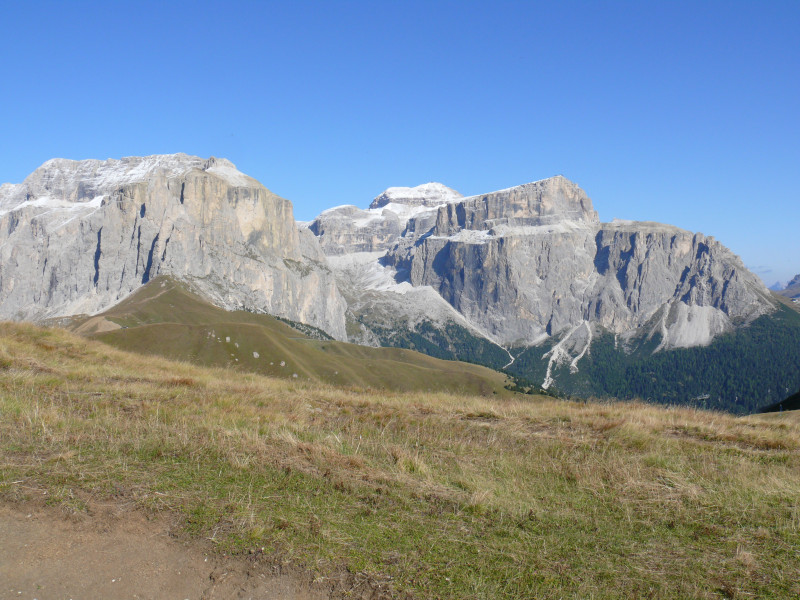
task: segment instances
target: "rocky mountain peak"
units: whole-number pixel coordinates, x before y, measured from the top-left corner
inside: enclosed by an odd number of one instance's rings
[[[796,300],[800,299],[800,273],[787,283],[784,289],[779,291],[780,294]]]
[[[308,224],[308,228],[317,238],[323,251],[328,255],[337,255],[359,252],[386,251],[394,245],[405,229],[410,220],[417,220],[424,214],[431,218],[435,218],[436,208],[446,204],[458,201],[464,197],[458,192],[440,183],[427,183],[413,188],[405,187],[390,187],[373,200],[368,209],[361,209],[353,205],[338,206],[324,211],[314,220]]]
[[[487,215],[496,214],[496,218],[508,218],[510,223],[535,225],[552,223],[562,221],[581,221],[593,224],[599,223],[599,217],[586,193],[576,184],[561,175],[474,197],[476,205],[485,204]]]
[[[657,328],[664,348],[706,345],[717,335],[732,328],[734,322],[746,322],[773,309],[767,291],[757,278],[746,270],[739,258],[711,238],[664,224],[624,221],[602,224],[585,191],[562,175],[445,204],[434,212],[413,217],[396,244],[390,248],[383,263],[391,265],[414,287],[429,286],[471,323],[503,344],[534,344],[550,337],[585,335],[587,324],[625,336],[642,335]]]
[[[370,209],[381,208],[391,203],[415,207],[421,206],[432,207],[462,198],[462,194],[438,182],[431,182],[414,187],[390,187],[375,198],[370,205]]]
[[[590,199],[578,185],[561,176],[550,178],[464,199],[439,208],[434,235],[449,236],[464,230],[508,232],[517,228],[561,225],[570,226],[596,226],[600,221]]]
[[[263,311],[323,328],[334,336],[344,338],[344,303],[326,266],[320,248],[309,232],[300,233],[295,224],[291,202],[279,197],[223,159],[176,154],[79,161],[60,159],[47,161],[20,184],[0,186],[0,318],[37,319],[103,310],[162,273],[189,282],[207,298],[223,308]]]
[[[179,153],[174,154],[101,160],[94,159],[80,160],[57,158],[46,161],[20,184],[5,184],[0,187],[0,211],[5,212],[12,210],[26,203],[49,208],[53,206],[64,207],[65,203],[82,203],[113,194],[122,186],[150,181],[159,178],[167,179],[182,177],[194,170],[204,171],[224,179],[227,184],[237,187],[252,187],[260,184],[237,170],[230,161],[213,157],[206,159]]]

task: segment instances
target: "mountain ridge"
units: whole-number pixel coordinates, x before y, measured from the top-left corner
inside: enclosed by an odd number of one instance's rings
[[[594,388],[586,385],[581,369],[598,374],[597,365],[590,361],[593,346],[611,339],[614,352],[639,356],[611,363],[610,369],[647,368],[652,356],[675,349],[710,348],[708,352],[719,353],[717,340],[779,310],[777,304],[760,279],[746,268],[740,258],[712,237],[666,224],[616,219],[602,224],[589,198],[581,188],[560,175],[494,192],[416,207],[404,227],[392,226],[400,212],[390,204],[380,212],[352,207],[325,212],[306,225],[317,237],[348,303],[348,331],[352,338],[368,344],[427,347],[438,355],[499,367],[530,384],[585,395],[607,395],[611,389],[599,379]],[[715,406],[743,408],[727,389],[714,399]],[[752,362],[732,367],[761,380]],[[772,349],[747,342],[761,356],[774,356]],[[681,390],[681,372],[665,367]],[[797,370],[788,369],[789,386]],[[674,402],[672,390],[662,400]],[[524,354],[523,364],[514,362]]]
[[[440,183],[389,188],[374,198],[365,210],[352,204],[330,208],[308,223],[295,223],[292,205],[237,169],[231,161],[178,154],[89,161],[50,160],[19,184],[0,185],[0,317],[38,320],[79,313],[95,314],[115,305],[160,274],[182,279],[220,308],[267,313],[320,328],[332,337],[366,345],[417,348],[440,358],[463,359],[511,370],[522,353],[531,369],[516,376],[539,374],[538,385],[563,388],[591,355],[593,344],[612,335],[615,351],[659,352],[683,348],[700,348],[777,310],[777,304],[761,281],[745,267],[740,258],[710,236],[659,223],[618,220],[602,224],[589,196],[576,184],[560,175],[468,198]]]
[[[395,212],[385,209],[365,220],[360,209],[326,211],[308,225],[328,256],[386,251],[384,263],[396,269],[396,281],[408,280],[414,287],[432,287],[458,311],[501,343],[535,342],[579,325],[581,321],[602,321],[602,325],[621,335],[647,322],[668,300],[681,301],[687,306],[710,306],[714,310],[679,309],[672,315],[680,324],[664,323],[676,333],[665,344],[676,347],[692,345],[696,342],[680,330],[690,320],[700,319],[708,324],[698,343],[707,343],[732,324],[731,319],[749,320],[774,309],[767,290],[759,280],[745,268],[740,259],[714,239],[665,224],[617,220],[602,224],[587,195],[562,175],[486,194],[454,199],[418,211],[407,220],[404,230],[394,223]],[[536,274],[533,278],[519,271],[492,299],[495,309],[501,295],[512,296],[526,277],[534,280],[527,293],[536,293],[534,288],[566,266],[576,252],[592,259],[572,266],[573,279],[596,285],[576,315],[565,320],[561,311],[545,298],[527,304],[522,314],[509,324],[509,314],[502,311],[492,319],[489,303],[476,298],[481,288],[498,280],[486,274],[487,261],[496,260],[503,244],[525,246],[526,238],[540,247],[519,248],[511,258],[552,253],[554,240],[568,238],[573,242],[569,249],[560,248],[559,265],[530,265]],[[664,262],[658,276],[668,275],[677,254],[683,255],[683,267],[690,271],[671,274],[672,291],[662,289],[641,317],[633,318],[643,297],[655,287],[655,280],[648,285],[632,269],[641,269],[645,256],[637,256],[637,242],[651,263],[654,247],[659,245]],[[566,280],[551,284],[550,294],[565,296],[577,292]],[[471,285],[447,279],[452,272],[475,273],[484,270]],[[550,314],[538,314],[538,326],[532,326],[531,311],[544,301]],[[522,265],[509,264],[508,254],[498,269],[523,271]],[[606,276],[606,281],[595,281],[610,270],[619,284]],[[705,265],[693,270],[692,263],[705,257]],[[602,305],[617,304],[613,310],[604,310]],[[700,282],[707,286],[703,292],[696,291]],[[528,328],[522,339],[513,337]],[[705,273],[718,267],[725,272]],[[495,244],[496,249],[483,249],[488,244]],[[629,265],[632,257],[639,260]]]
[[[798,274],[788,282],[784,288],[777,292],[782,295],[791,299],[800,299],[800,274]]]

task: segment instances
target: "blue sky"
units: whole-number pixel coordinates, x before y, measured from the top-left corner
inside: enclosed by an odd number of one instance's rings
[[[226,157],[275,192],[293,201],[297,219],[310,219],[326,207],[349,203],[364,206],[386,187],[438,181],[471,195],[562,174],[583,186],[603,219],[624,218],[666,222],[717,237],[769,283],[800,273],[800,115],[800,2],[289,2],[45,2],[0,0],[3,22],[0,38],[0,131],[3,139],[0,182],[18,182],[48,158],[103,158],[174,152]]]

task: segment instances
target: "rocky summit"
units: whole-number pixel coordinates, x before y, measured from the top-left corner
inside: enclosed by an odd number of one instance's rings
[[[170,274],[192,283],[197,290],[223,308],[267,312],[320,327],[336,337],[344,338],[344,301],[315,239],[310,233],[297,231],[290,202],[272,193],[255,180],[239,172],[230,161],[179,154],[107,160],[49,160],[20,184],[0,186],[0,318],[38,320],[49,317],[98,312],[116,303],[159,274]]]
[[[376,210],[393,204],[378,202],[396,187],[379,196],[368,211],[346,206],[324,213],[309,225],[335,266],[346,295],[352,298],[378,293],[408,295],[399,284],[406,281],[413,289],[430,288],[474,329],[501,345],[537,344],[547,337],[570,335],[599,328],[625,336],[658,331],[664,347],[689,347],[709,343],[716,335],[774,309],[767,289],[732,252],[710,237],[657,223],[625,221],[601,223],[589,197],[575,184],[560,176],[466,199],[455,192],[420,200],[417,194],[405,213],[399,208]],[[361,280],[361,290],[353,271],[354,263],[362,273],[370,268],[376,276]],[[395,196],[393,203],[403,206],[403,199]]]
[[[755,353],[776,366],[782,363],[781,348],[792,347],[800,329],[797,318],[781,310],[759,278],[745,267],[739,257],[712,237],[664,224],[618,220],[603,224],[584,190],[562,176],[466,198],[440,184],[386,190],[366,209],[349,206],[327,210],[306,226],[317,237],[347,302],[347,338],[362,344],[410,347],[444,358],[456,358],[500,368],[528,384],[575,394],[650,399],[666,402],[706,402],[702,405],[746,412],[757,396],[744,389],[766,389],[774,398],[796,382],[797,368],[776,371],[751,358]]]

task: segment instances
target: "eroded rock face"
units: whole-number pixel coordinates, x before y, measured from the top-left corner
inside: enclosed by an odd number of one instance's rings
[[[767,290],[734,254],[714,240],[667,225],[636,222],[601,224],[589,198],[579,187],[560,176],[439,207],[435,226],[426,234],[402,241],[390,254],[390,260],[416,285],[430,285],[460,312],[505,343],[529,343],[566,332],[586,321],[619,334],[635,331],[663,312],[659,325],[668,348],[706,344],[737,320],[751,319],[771,309]]]
[[[334,247],[322,242],[324,252],[338,255],[336,270],[352,306],[361,294],[386,299],[383,304],[399,306],[401,289],[386,284],[386,266],[394,267],[396,282],[406,281],[413,287],[434,290],[477,331],[504,345],[534,345],[549,337],[576,337],[587,325],[625,336],[661,334],[662,347],[687,347],[706,344],[723,331],[772,310],[768,291],[734,254],[712,238],[657,223],[618,221],[602,225],[589,197],[577,185],[560,176],[467,199],[456,196],[417,203],[399,235],[392,219],[376,210],[338,209],[336,231],[342,232]],[[382,277],[366,278],[359,283],[345,257],[350,254],[362,256],[359,264],[365,264],[365,251],[375,252]],[[366,214],[373,232],[391,230],[379,243],[365,244],[372,237],[363,235]],[[372,205],[387,207],[381,195]]]
[[[369,209],[365,210],[352,205],[341,206],[326,210],[307,226],[317,238],[324,252],[330,256],[364,252],[386,251],[393,247],[399,238],[403,234],[410,219],[421,214],[430,213],[430,208],[462,198],[461,194],[439,183],[428,183],[413,188],[401,187],[388,188],[373,200]]]
[[[49,161],[19,185],[0,185],[0,318],[35,319],[105,310],[160,273],[191,281],[197,290],[222,307],[263,311],[318,326],[340,339],[347,337],[346,319],[359,327],[353,339],[375,343],[367,325],[372,320],[386,330],[392,323],[412,327],[423,320],[449,322],[505,346],[536,344],[547,338],[588,340],[597,327],[623,336],[660,334],[663,348],[705,345],[721,332],[772,310],[768,291],[734,254],[711,238],[662,224],[623,221],[601,224],[589,198],[578,186],[560,176],[468,199],[440,184],[390,189],[375,198],[368,210],[349,205],[329,210],[298,232],[290,204],[223,160],[171,155],[103,161]]]
[[[341,206],[324,212],[308,225],[308,229],[316,236],[321,247],[327,255],[333,256],[355,252],[363,252],[386,251],[394,245],[399,237],[405,224],[395,212],[387,209],[363,210],[353,206]]]
[[[390,204],[400,205],[410,207],[435,207],[445,203],[457,200],[463,197],[460,193],[438,182],[431,182],[411,188],[407,187],[390,187],[375,198],[370,205],[370,209],[382,208]]]
[[[599,220],[590,200],[578,186],[560,175],[552,178],[450,203],[439,208],[434,235],[447,236],[463,231],[486,231],[499,228],[495,233],[505,233],[507,228],[561,226],[578,226],[596,224]]]
[[[620,333],[643,326],[655,316],[666,347],[689,347],[706,344],[734,324],[750,320],[773,309],[768,292],[761,281],[744,266],[740,258],[713,238],[660,224],[616,221],[602,226],[596,237],[597,245],[595,264],[599,279],[587,304],[587,315],[612,331]]]
[[[255,180],[239,172],[229,161],[214,158],[206,160],[182,154],[101,161],[50,160],[20,184],[0,187],[0,317],[31,320],[105,310],[160,273],[187,280],[211,300],[224,308],[262,311],[311,324],[343,339],[345,305],[316,241],[296,229],[290,202],[273,194]]]

